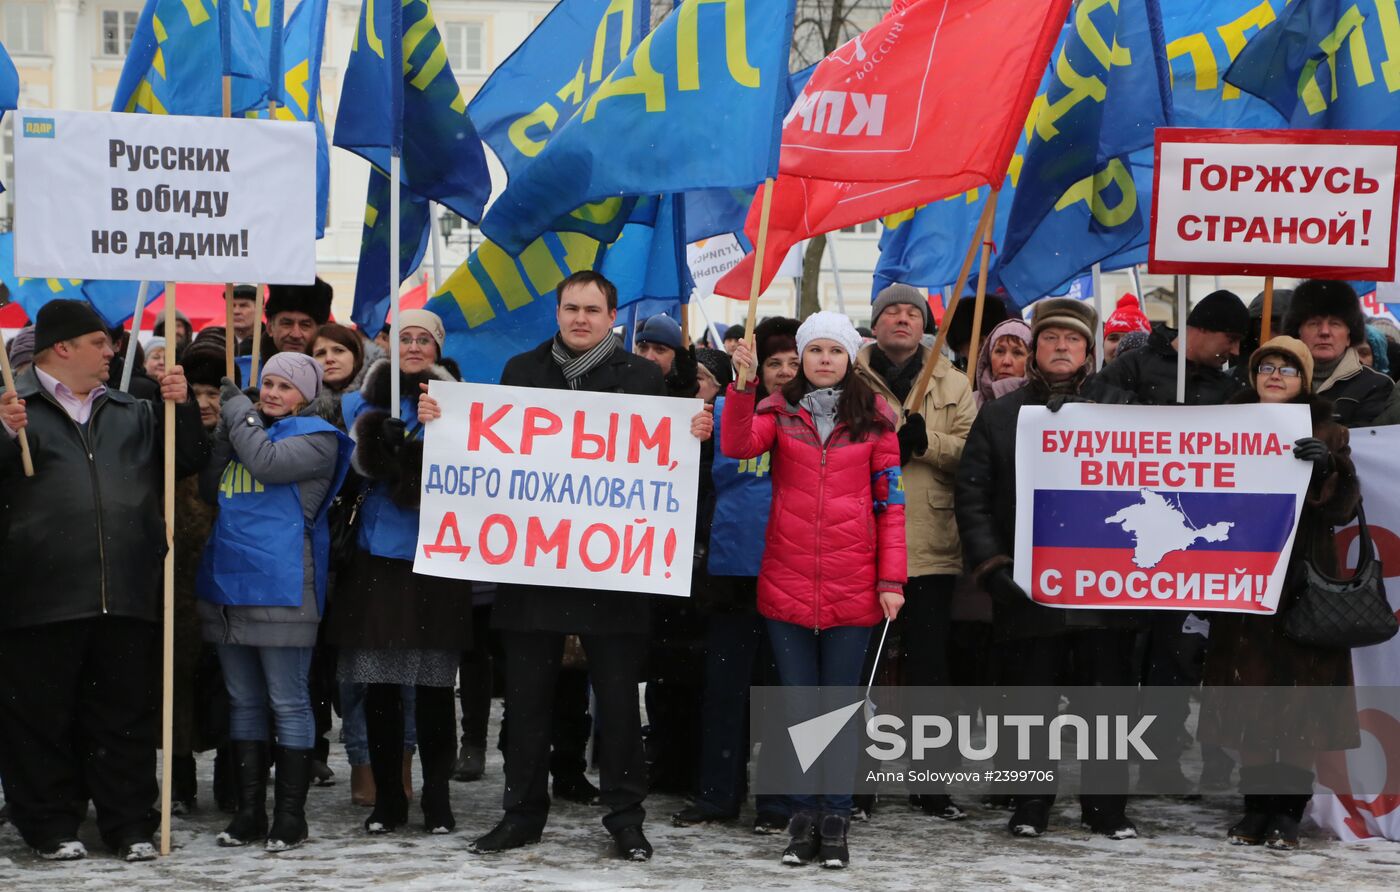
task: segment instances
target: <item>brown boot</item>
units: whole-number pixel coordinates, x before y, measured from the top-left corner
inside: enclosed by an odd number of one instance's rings
[[[412,767],[414,754],[412,750],[404,750],[403,772],[402,781],[406,800],[411,802],[413,798]]]
[[[376,800],[376,789],[371,765],[367,764],[351,766],[351,794],[352,804],[364,807],[374,807]]]

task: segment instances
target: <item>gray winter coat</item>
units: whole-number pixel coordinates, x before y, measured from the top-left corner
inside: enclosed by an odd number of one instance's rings
[[[330,431],[294,437],[274,443],[267,438],[266,420],[244,395],[223,401],[220,425],[214,436],[213,458],[201,482],[201,494],[206,500],[216,501],[220,476],[229,461],[236,457],[256,480],[268,484],[297,483],[304,517],[310,523],[329,493],[338,454],[337,436]],[[197,604],[205,642],[264,647],[314,647],[320,618],[314,584],[314,573],[309,536],[303,534],[303,594],[301,607],[232,606],[220,605],[201,600]],[[314,415],[314,409],[306,408],[301,415]]]

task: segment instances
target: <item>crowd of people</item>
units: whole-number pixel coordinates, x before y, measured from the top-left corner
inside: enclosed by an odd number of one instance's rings
[[[630,350],[617,334],[617,289],[598,273],[582,272],[557,287],[558,332],[502,369],[502,385],[704,399],[690,426],[702,451],[692,598],[450,580],[413,573],[425,431],[442,415],[427,383],[462,379],[438,316],[424,309],[400,313],[396,369],[386,341],[330,321],[330,286],[271,286],[253,380],[255,291],[234,289],[231,330],[180,325],[136,347],[130,387],[120,391],[122,340],[84,302],[52,301],[7,346],[18,380],[0,399],[0,728],[0,775],[9,820],[42,859],[84,858],[77,832],[91,801],[102,841],[128,862],[153,859],[159,730],[164,401],[175,404],[175,707],[172,797],[177,814],[212,805],[232,815],[217,844],[285,850],[308,840],[307,789],[334,782],[329,736],[338,713],[355,803],[366,806],[365,833],[455,831],[451,784],[484,776],[492,697],[504,696],[502,818],[467,848],[485,856],[540,841],[553,798],[599,805],[619,858],[648,861],[644,800],[652,790],[686,797],[675,826],[738,821],[753,776],[747,719],[750,685],[859,685],[879,663],[884,680],[907,685],[1351,685],[1349,654],[1293,644],[1275,617],[1148,611],[1059,610],[1033,603],[1014,580],[1017,423],[1025,405],[1295,403],[1310,407],[1314,431],[1292,450],[1313,472],[1292,558],[1335,569],[1332,529],[1354,517],[1360,490],[1347,445],[1347,428],[1400,422],[1400,395],[1387,371],[1400,371],[1400,332],[1377,331],[1347,283],[1313,280],[1273,295],[1272,338],[1260,344],[1263,306],[1220,290],[1195,303],[1181,330],[1151,324],[1130,296],[1101,325],[1089,302],[1043,298],[1024,320],[992,299],[975,338],[969,312],[947,319],[947,352],[934,355],[929,303],[921,290],[895,283],[878,294],[864,333],[840,313],[763,320],[749,340],[738,327],[691,346],[677,322],[660,315],[637,327]],[[1245,814],[1224,834],[1235,844],[1296,848],[1313,753],[1357,745],[1355,716],[1322,726],[1300,720],[1295,738],[1259,744],[1240,716],[1202,714],[1203,787],[1225,784],[1238,762]],[[875,814],[874,796],[852,796],[853,778],[830,775],[820,795],[755,796],[753,832],[786,836],[783,863],[846,867],[851,823]],[[1134,838],[1125,764],[1112,792],[1080,796],[1084,824],[1110,839]],[[1048,830],[1054,792],[991,799],[1016,837]],[[948,788],[910,798],[930,818],[956,822],[968,814]],[[195,756],[214,751],[213,790],[199,796]],[[421,765],[420,822],[411,817],[413,758]],[[1146,770],[1181,775],[1180,748]],[[597,787],[586,774],[589,739],[596,739]],[[1176,393],[1180,353],[1186,357],[1186,393]],[[34,477],[23,475],[21,435],[33,460]],[[974,384],[963,371],[977,341]],[[889,619],[888,640],[871,632]]]

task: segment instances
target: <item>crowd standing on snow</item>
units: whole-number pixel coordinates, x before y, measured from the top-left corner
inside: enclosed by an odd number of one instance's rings
[[[424,430],[442,414],[426,384],[459,379],[439,317],[422,309],[400,314],[398,369],[391,368],[386,343],[331,322],[328,285],[271,287],[259,386],[248,387],[254,306],[252,289],[233,291],[234,331],[181,325],[149,342],[124,393],[112,333],[84,302],[53,300],[7,346],[18,382],[0,401],[0,771],[9,819],[42,859],[84,858],[77,830],[91,801],[102,841],[128,862],[153,859],[160,690],[162,400],[176,403],[174,811],[216,807],[233,814],[217,843],[279,851],[308,840],[307,788],[333,782],[328,733],[340,714],[354,802],[367,807],[366,833],[455,831],[450,783],[483,777],[491,697],[504,694],[505,789],[499,823],[466,847],[483,856],[541,841],[553,798],[600,805],[619,858],[648,861],[644,801],[650,790],[687,796],[676,826],[736,821],[747,802],[749,685],[859,685],[879,660],[877,625],[892,620],[884,678],[908,685],[1351,685],[1349,652],[1301,648],[1283,635],[1277,617],[1212,614],[1209,639],[1184,629],[1179,612],[1057,610],[1033,603],[1012,579],[1018,410],[1069,403],[1175,404],[1179,350],[1187,351],[1186,404],[1299,403],[1311,408],[1314,432],[1293,450],[1314,471],[1292,558],[1336,569],[1331,530],[1354,517],[1360,492],[1348,449],[1347,428],[1400,422],[1398,343],[1368,324],[1349,285],[1317,279],[1274,295],[1273,338],[1260,344],[1262,305],[1219,290],[1197,303],[1180,331],[1150,323],[1129,297],[1102,324],[1107,364],[1095,373],[1099,323],[1089,303],[1047,297],[1024,322],[989,300],[973,386],[963,372],[973,337],[970,311],[948,319],[950,356],[932,355],[930,307],[922,291],[896,283],[878,294],[865,337],[840,313],[763,320],[750,342],[731,328],[716,346],[688,346],[677,323],[661,315],[639,327],[632,352],[615,335],[617,291],[602,275],[584,271],[559,284],[556,335],[505,364],[502,385],[705,399],[691,426],[702,453],[693,598],[462,582],[413,574]],[[1225,834],[1232,843],[1294,848],[1312,776],[1249,734],[1249,715],[1202,715],[1203,787],[1223,786],[1238,762],[1245,814]],[[830,776],[818,796],[756,796],[753,832],[786,836],[783,863],[846,867],[850,822],[873,814],[874,799],[852,795],[852,778]],[[1137,835],[1124,793],[1080,796],[1085,825],[1113,839]],[[1047,832],[1054,793],[977,804],[1009,810],[1007,829],[1018,837]],[[1356,746],[1355,717],[1325,722],[1297,716],[1310,750]],[[967,811],[945,790],[911,797],[931,819],[958,821]],[[214,750],[214,789],[197,797],[195,755]],[[901,410],[927,364],[936,364],[921,404]],[[598,787],[586,777],[585,744],[597,734]],[[26,434],[37,475],[23,476],[17,436]],[[224,377],[227,339],[241,359],[239,381]],[[1180,776],[1180,750],[1146,770]],[[400,379],[398,417],[390,405],[393,376]],[[415,752],[423,786],[411,790]]]

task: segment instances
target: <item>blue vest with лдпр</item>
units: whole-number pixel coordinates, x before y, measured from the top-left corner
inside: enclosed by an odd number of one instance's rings
[[[274,443],[293,437],[328,432],[337,435],[338,453],[330,488],[309,524],[303,513],[298,483],[264,484],[256,480],[240,460],[233,460],[224,468],[219,488],[219,516],[204,551],[196,581],[197,597],[208,602],[231,606],[300,607],[304,587],[303,536],[310,532],[318,612],[324,615],[330,544],[328,510],[348,471],[354,443],[334,426],[320,418],[298,416],[277,421],[267,429],[267,437]]]

